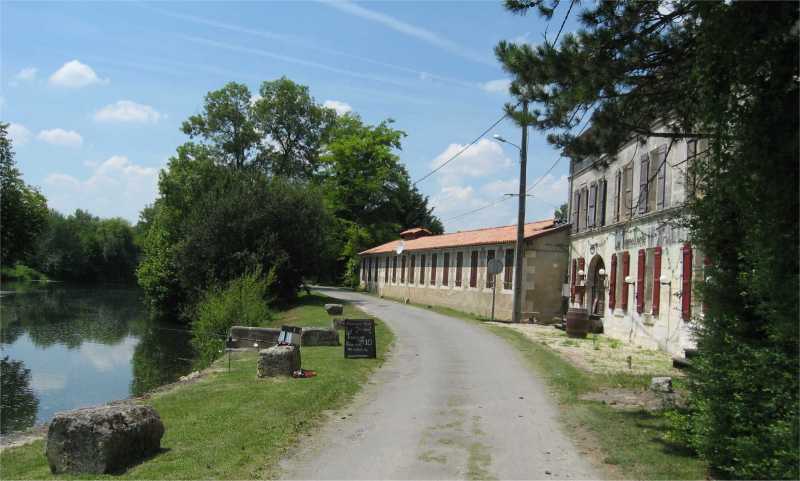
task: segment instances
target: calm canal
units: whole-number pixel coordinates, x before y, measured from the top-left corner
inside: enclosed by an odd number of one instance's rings
[[[157,322],[148,317],[141,291],[135,288],[106,286],[73,286],[57,283],[39,285],[3,283],[0,305],[0,433],[22,430],[47,421],[58,411],[101,404],[139,394],[173,381],[192,370],[192,352],[185,326]]]

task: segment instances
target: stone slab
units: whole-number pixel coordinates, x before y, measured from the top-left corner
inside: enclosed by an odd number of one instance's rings
[[[340,346],[338,330],[332,328],[309,327],[303,327],[301,335],[301,346]]]
[[[260,351],[257,367],[257,376],[260,378],[282,376],[291,376],[294,371],[301,369],[301,358],[299,346],[293,345],[277,345]]]
[[[49,424],[45,453],[52,473],[91,474],[117,473],[134,464],[160,451],[160,442],[164,432],[164,427],[159,415],[152,407],[127,403],[57,413]]]

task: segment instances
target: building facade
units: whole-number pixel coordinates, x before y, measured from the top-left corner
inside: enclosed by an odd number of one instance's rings
[[[411,229],[401,233],[401,239],[372,248],[361,253],[360,287],[380,295],[422,304],[443,306],[489,318],[491,314],[493,290],[495,297],[495,319],[508,320],[512,319],[514,253],[516,237],[516,225],[436,235],[423,229]],[[562,313],[562,287],[567,277],[568,237],[569,225],[556,225],[553,219],[525,224],[525,247],[523,285],[523,317],[549,319]],[[494,276],[487,275],[487,261],[498,258],[503,264],[502,272]]]
[[[693,347],[693,320],[702,315],[702,308],[692,294],[694,283],[703,279],[704,258],[691,244],[686,228],[680,224],[685,200],[694,193],[688,167],[701,148],[696,141],[674,140],[664,137],[631,140],[613,155],[573,160],[570,167],[570,306],[587,309],[591,317],[602,323],[604,331],[609,336],[649,348],[657,348],[676,355],[683,355],[685,349]]]

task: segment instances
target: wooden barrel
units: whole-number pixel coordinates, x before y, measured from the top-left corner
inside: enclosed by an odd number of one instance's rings
[[[590,325],[588,313],[587,309],[579,308],[571,308],[567,311],[566,320],[566,332],[568,337],[577,338],[585,338],[589,331]]]

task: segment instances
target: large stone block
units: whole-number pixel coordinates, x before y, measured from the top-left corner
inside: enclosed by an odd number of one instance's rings
[[[333,328],[309,327],[303,327],[301,335],[301,346],[336,346],[340,345],[338,332]]]
[[[325,304],[324,307],[328,314],[333,316],[336,315],[342,315],[343,311],[343,307],[342,304]]]
[[[301,369],[301,362],[300,347],[293,345],[277,345],[260,351],[257,368],[257,373],[258,377],[291,376],[294,371]]]
[[[160,451],[160,441],[164,433],[164,427],[159,415],[152,407],[125,403],[121,404],[57,413],[49,425],[45,453],[52,473],[91,474],[116,473]]]
[[[267,328],[240,326],[232,326],[229,332],[230,340],[226,343],[226,347],[231,348],[259,350],[277,344],[280,330],[276,328]]]

